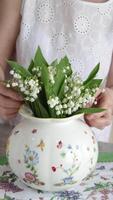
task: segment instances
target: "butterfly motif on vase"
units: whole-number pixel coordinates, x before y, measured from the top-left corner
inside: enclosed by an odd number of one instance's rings
[[[43,141],[42,139],[39,144],[36,146],[42,150],[40,151],[43,151],[45,147],[45,143]]]

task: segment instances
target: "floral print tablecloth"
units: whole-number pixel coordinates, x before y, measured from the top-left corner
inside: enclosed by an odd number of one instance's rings
[[[99,159],[97,164],[96,169],[87,179],[83,180],[81,184],[80,185],[70,189],[66,191],[53,193],[45,192],[34,190],[24,185],[13,173],[7,163],[7,161],[5,157],[0,157],[0,200],[113,200],[113,153],[102,153],[99,155]]]

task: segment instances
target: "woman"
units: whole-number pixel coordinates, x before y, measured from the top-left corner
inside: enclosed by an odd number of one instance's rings
[[[50,62],[56,58],[62,57],[66,54],[69,58],[74,70],[80,73],[83,78],[84,79],[96,64],[99,62],[101,63],[101,68],[99,73],[99,77],[105,79],[107,76],[106,91],[97,97],[98,107],[106,108],[106,111],[102,112],[102,113],[86,115],[85,118],[86,122],[91,126],[100,129],[102,129],[110,124],[112,120],[113,108],[113,63],[112,55],[113,45],[112,37],[113,33],[112,29],[113,25],[113,0],[105,2],[98,0],[90,2],[79,0],[58,0],[23,0],[25,1],[17,0],[0,0],[0,45],[1,43],[0,54],[1,71],[0,76],[3,81],[7,70],[6,59],[10,58],[14,50],[16,41],[17,39],[16,51],[17,55],[17,59],[23,66],[27,66],[30,60],[34,56],[34,52],[39,44],[48,62]],[[0,87],[0,114],[1,118],[6,119],[14,118],[16,115],[22,103],[22,97],[18,94],[10,89],[6,89],[1,82]],[[102,137],[108,139],[109,133],[104,133]]]

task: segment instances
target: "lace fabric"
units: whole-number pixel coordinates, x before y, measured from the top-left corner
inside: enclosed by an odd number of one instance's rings
[[[82,78],[86,78],[92,67],[94,67],[100,61],[101,67],[99,75],[101,78],[105,78],[108,72],[111,61],[113,45],[113,0],[108,1],[103,3],[93,3],[80,0],[44,0],[32,0],[32,2],[29,0],[24,0],[22,6],[22,21],[20,34],[18,38],[17,45],[17,58],[23,65],[27,66],[32,56],[34,56],[35,51],[38,45],[41,47],[45,56],[49,62],[56,58],[61,58],[66,54],[69,58],[74,70],[81,74]]]

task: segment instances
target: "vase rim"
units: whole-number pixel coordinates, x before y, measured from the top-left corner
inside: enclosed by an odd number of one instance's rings
[[[48,122],[51,121],[61,122],[70,120],[74,119],[78,119],[82,117],[83,117],[84,114],[82,113],[83,114],[78,114],[71,116],[63,118],[43,118],[35,117],[32,115],[32,111],[27,107],[28,106],[22,105],[19,111],[19,114],[25,118],[33,120],[48,121]]]

